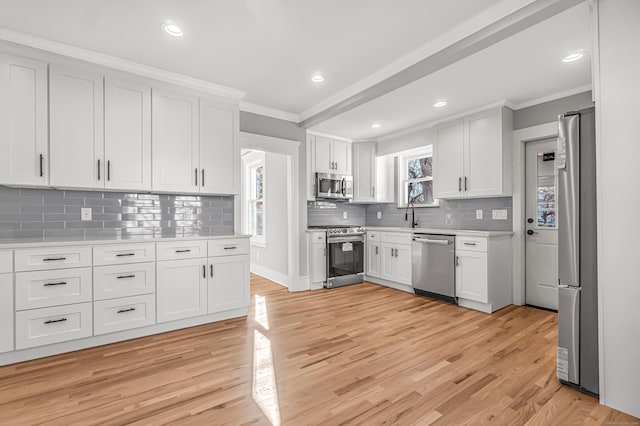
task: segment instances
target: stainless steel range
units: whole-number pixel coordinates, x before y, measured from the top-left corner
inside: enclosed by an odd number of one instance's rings
[[[363,227],[357,226],[317,226],[311,228],[320,229],[325,229],[327,233],[327,264],[326,262],[327,279],[323,286],[326,288],[333,288],[363,282],[364,272],[364,247],[365,231]]]

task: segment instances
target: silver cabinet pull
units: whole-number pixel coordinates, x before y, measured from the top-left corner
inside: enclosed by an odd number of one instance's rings
[[[477,244],[476,243],[468,242],[463,242],[463,245],[468,246],[474,246],[474,248]]]
[[[131,274],[132,275],[125,275],[117,276],[117,279],[124,279],[135,278],[135,275]]]
[[[459,177],[458,181],[459,187],[459,192],[463,191],[462,190],[462,177]]]
[[[135,311],[137,309],[134,307],[130,307],[130,308],[118,310],[117,313],[119,314],[129,312]]]
[[[97,179],[98,181],[101,180],[101,161],[99,158],[97,161]]]
[[[204,187],[205,185],[205,169],[202,169],[201,172],[201,186]]]
[[[45,258],[42,260],[46,262],[49,261],[61,261],[66,260],[66,257],[60,257],[56,258]]]
[[[234,250],[238,248],[237,246],[231,246],[227,247],[224,247],[224,250]]]
[[[177,250],[174,252],[179,253],[187,253],[192,251],[189,249],[183,249],[181,250]]]
[[[110,181],[110,160],[108,160],[107,163],[107,181]]]
[[[464,190],[467,191],[468,189],[468,177],[465,176],[464,179]]]
[[[135,256],[135,253],[120,253],[116,254],[116,257],[122,257]]]
[[[43,164],[44,160],[44,156],[45,155],[41,154],[39,156],[39,163],[40,173],[40,177],[43,177],[44,175],[44,166]]]
[[[203,278],[207,279],[206,278],[206,265],[204,265],[202,266],[203,272]]]
[[[210,266],[210,275],[213,279],[214,275],[214,267],[212,263]]]
[[[198,186],[198,168],[195,168],[195,186]]]
[[[56,286],[65,285],[68,283],[66,282],[63,281],[59,282],[47,283],[43,284],[44,287],[51,286]]]
[[[63,322],[67,321],[67,318],[59,318],[61,319],[52,320],[48,320],[43,323],[45,324],[51,324],[56,323]]]

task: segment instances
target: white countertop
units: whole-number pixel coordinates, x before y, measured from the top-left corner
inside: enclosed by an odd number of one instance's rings
[[[50,238],[46,239],[40,238],[28,238],[0,239],[0,249],[25,248],[47,246],[93,245],[119,244],[132,243],[176,241],[210,240],[236,238],[250,238],[250,235],[242,234],[232,234],[226,235],[202,233],[189,235],[168,237],[139,235],[139,236],[134,235],[125,237],[99,237],[77,238]]]
[[[389,227],[367,226],[362,227],[368,231],[391,232],[416,233],[424,233],[440,235],[470,236],[481,237],[489,237],[510,236],[514,235],[512,231],[485,231],[471,230],[449,229],[416,228],[402,227]],[[307,229],[307,232],[322,232],[322,229]]]

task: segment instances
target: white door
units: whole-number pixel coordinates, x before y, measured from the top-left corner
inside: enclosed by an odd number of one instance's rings
[[[463,186],[466,196],[478,197],[498,194],[502,193],[502,109],[494,109],[489,111],[476,114],[465,119],[465,140],[464,153],[465,173],[463,177]]]
[[[322,283],[326,281],[326,244],[311,244],[311,251],[310,255],[311,259],[310,271],[311,275],[311,283]]]
[[[526,212],[525,226],[526,274],[526,304],[557,310],[558,306],[558,245],[556,207],[556,190],[557,186],[555,164],[556,138],[526,143],[526,178],[525,182]]]
[[[157,322],[164,322],[203,315],[207,314],[207,270],[206,259],[185,259],[172,261],[157,262]]]
[[[0,125],[0,184],[13,185],[48,185],[48,128],[47,63],[20,57],[0,54]]]
[[[342,141],[334,140],[332,150],[334,166],[334,173],[339,174],[350,175],[351,169],[351,145],[347,142]]]
[[[236,143],[237,127],[237,111],[230,107],[221,105],[205,100],[201,100],[200,105],[200,189],[201,193],[218,194],[239,194],[239,149]]]
[[[404,284],[409,285],[412,283],[411,278],[412,265],[411,264],[411,246],[397,246],[396,249],[394,269],[394,281]]]
[[[14,315],[13,274],[0,274],[0,353],[13,350],[14,346]]]
[[[436,143],[434,147],[434,155],[433,174],[434,180],[433,184],[434,198],[459,198],[464,196],[462,179],[464,174],[463,167],[463,150],[464,142],[463,121],[459,120],[437,129],[436,134]]]
[[[466,299],[484,303],[488,303],[487,253],[474,251],[456,250],[456,296]]]
[[[380,269],[381,261],[380,245],[376,243],[367,243],[366,248],[367,246],[366,271],[366,275],[373,277],[380,277],[381,273]]]
[[[104,188],[105,174],[104,155],[103,96],[104,91],[102,75],[79,70],[64,68],[52,65],[50,69],[50,184],[55,187],[70,188]]]
[[[105,82],[105,134],[106,188],[123,190],[144,191],[151,190],[151,87],[134,83],[118,81],[107,78]]]
[[[152,96],[152,128],[153,190],[158,191],[197,193],[200,187],[198,125],[198,98],[190,95],[154,90]]]
[[[315,141],[315,169],[317,173],[336,173],[332,156],[332,140],[324,137],[316,136]]]
[[[354,143],[353,146],[354,197],[354,201],[359,202],[374,202],[376,199],[375,194],[376,172],[376,143]]]
[[[215,313],[233,309],[241,308],[249,305],[249,255],[240,255],[238,256],[224,256],[209,259],[209,275],[210,273],[208,288],[208,313]]]

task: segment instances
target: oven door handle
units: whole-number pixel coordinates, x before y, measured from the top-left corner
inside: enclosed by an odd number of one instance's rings
[[[327,240],[327,244],[337,243],[352,242],[363,242],[364,244],[364,237],[362,236],[356,236],[352,237],[339,237],[335,238],[329,237]]]

